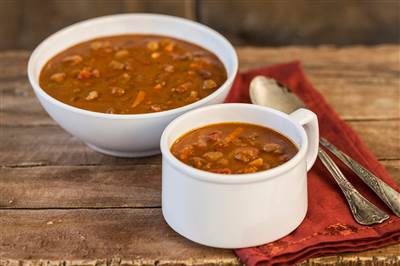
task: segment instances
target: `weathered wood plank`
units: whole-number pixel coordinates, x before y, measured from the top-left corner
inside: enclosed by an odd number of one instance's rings
[[[117,158],[100,154],[90,149],[77,139],[71,136],[57,126],[25,127],[13,127],[5,126],[0,129],[0,135],[2,140],[0,143],[0,164],[4,166],[28,165],[87,165],[110,164],[160,164],[160,157],[156,156],[134,159]],[[349,124],[356,130],[371,149],[374,154],[380,159],[400,159],[400,144],[399,125],[398,121],[354,121]]]
[[[315,87],[325,96],[327,100],[343,119],[375,119],[400,118],[400,63],[400,46],[377,46],[373,48],[360,47],[338,48],[330,47],[308,48],[292,47],[271,49],[267,48],[255,48],[251,47],[238,49],[241,69],[245,70],[293,60],[301,60],[307,76]]]
[[[161,165],[139,165],[75,166],[50,166],[28,167],[0,167],[0,208],[8,208],[13,209],[22,208],[126,208],[161,207]],[[394,161],[384,161],[382,162],[400,186],[400,160]]]
[[[379,46],[374,48],[366,48],[362,47],[341,49],[325,47],[315,48],[299,48],[293,47],[272,49],[268,48],[238,48],[241,69],[247,69],[299,59],[303,61],[306,73],[316,88],[320,91],[344,119],[352,120],[359,119],[400,119],[400,78],[400,46]],[[42,110],[34,96],[26,77],[26,63],[29,53],[25,52],[9,52],[0,53],[0,91],[2,95],[2,124],[22,125],[55,124]],[[23,102],[27,103],[22,109],[19,103]],[[357,58],[357,64],[354,63],[354,58]]]
[[[389,160],[387,161],[383,160],[385,161],[380,161],[384,166],[396,183],[400,185],[400,160]]]
[[[0,258],[15,259],[45,259],[56,260],[61,258],[65,260],[82,259],[109,259],[116,258],[131,259],[137,262],[144,262],[152,265],[159,261],[164,263],[171,262],[196,262],[201,265],[208,260],[225,264],[238,262],[230,250],[214,249],[196,244],[178,235],[165,223],[161,213],[161,209],[151,209],[75,210],[37,210],[33,211],[5,210],[0,210]]]
[[[349,122],[350,126],[356,131],[369,147],[374,154],[380,159],[399,159],[400,155],[400,121],[395,120],[393,121],[361,121]]]
[[[94,151],[89,148],[77,139],[73,137],[57,126],[43,126],[39,127],[0,127],[0,136],[2,140],[0,143],[0,164],[9,166],[20,165],[24,166],[47,165],[91,165],[108,164],[112,165],[121,164],[160,164],[161,161],[159,156],[153,156],[144,158],[132,159],[120,158],[104,155]]]
[[[49,265],[47,264],[39,264],[51,259],[51,265],[58,265],[66,260],[68,266],[72,259],[74,265],[106,265],[105,260],[114,260],[115,265],[227,265],[237,265],[238,261],[230,250],[208,248],[194,243],[180,236],[167,226],[162,217],[160,209],[115,209],[111,210],[28,210],[24,211],[12,210],[0,210],[0,257],[4,260],[14,264],[24,260],[24,265]],[[300,265],[334,265],[339,262],[343,265],[379,265],[372,262],[398,262],[400,254],[400,244],[378,249],[356,253],[342,254],[325,258],[310,259]],[[357,260],[362,260],[356,264]],[[120,262],[121,258],[124,263]]]
[[[160,207],[161,203],[161,165],[100,166],[55,166],[11,168],[0,168],[0,208],[91,208]]]

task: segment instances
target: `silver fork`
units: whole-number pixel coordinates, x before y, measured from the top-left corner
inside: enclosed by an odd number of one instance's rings
[[[389,215],[384,212],[371,203],[360,194],[351,184],[345,177],[342,173],[338,167],[333,161],[326,153],[326,152],[319,148],[319,157],[340,187],[348,202],[354,217],[357,222],[363,225],[370,225],[378,223],[381,223],[389,218]]]
[[[320,144],[326,148],[331,152],[344,163],[348,167],[366,184],[370,187],[393,212],[396,216],[400,217],[400,193],[396,191],[372,173],[356,161],[346,154],[339,150],[332,144],[324,138],[320,138]]]

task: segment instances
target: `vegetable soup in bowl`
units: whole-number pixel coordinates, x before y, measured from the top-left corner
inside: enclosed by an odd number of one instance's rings
[[[175,118],[192,109],[211,104],[222,103],[229,91],[237,71],[237,56],[233,47],[224,37],[211,29],[198,23],[183,19],[164,15],[140,14],[125,14],[97,18],[78,23],[59,31],[42,42],[32,54],[28,64],[28,76],[36,95],[44,108],[59,125],[97,151],[112,155],[126,157],[138,157],[159,153],[159,142],[163,129]]]

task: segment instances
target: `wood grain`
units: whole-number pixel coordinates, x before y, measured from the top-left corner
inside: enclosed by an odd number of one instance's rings
[[[185,262],[198,258],[200,262],[204,263],[203,258],[215,262],[219,261],[225,264],[237,261],[230,250],[214,249],[196,244],[178,235],[165,223],[161,213],[161,209],[157,209],[67,210],[0,210],[0,258],[33,260],[42,259],[57,260],[61,258],[65,260],[74,259],[94,259],[99,258],[106,259],[117,258],[132,259],[137,262],[142,261],[154,265],[157,260],[166,262],[170,261]]]
[[[231,251],[202,247],[180,237],[167,226],[162,218],[160,207],[160,155],[139,159],[128,159],[116,158],[96,153],[57,126],[40,107],[26,78],[26,64],[30,53],[21,51],[0,52],[0,260],[0,265],[174,265],[238,265],[238,261]],[[241,70],[277,63],[281,63],[298,59],[302,60],[307,75],[315,86],[342,117],[352,126],[400,185],[400,45],[389,45],[370,48],[362,47],[340,48],[329,47],[309,48],[292,47],[282,48],[238,48]],[[376,250],[308,260],[301,265],[383,265],[387,263],[400,264],[400,244]]]
[[[36,167],[0,168],[0,208],[123,208],[161,207],[161,165],[133,165],[121,166],[112,165],[104,166],[50,166]]]
[[[24,265],[32,265],[36,262],[51,260],[51,265],[57,265],[70,260],[76,265],[96,265],[96,260],[100,262],[115,260],[116,265],[122,264],[120,260],[124,261],[123,265],[235,265],[239,264],[233,253],[229,250],[208,248],[194,243],[180,236],[167,226],[162,217],[160,209],[130,209],[92,210],[0,210],[0,258],[8,258],[4,262],[25,261]],[[335,262],[340,262],[344,265],[378,265],[372,262],[377,261],[398,263],[400,259],[399,252],[400,244],[379,249],[324,258],[310,259],[300,265],[335,265]],[[352,264],[361,258],[364,262],[360,261],[356,264]]]

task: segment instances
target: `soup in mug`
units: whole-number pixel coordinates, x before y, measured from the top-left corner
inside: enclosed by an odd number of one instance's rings
[[[220,123],[210,125],[196,129],[185,134],[176,140],[172,146],[171,151],[174,156],[184,163],[198,169],[211,172],[223,174],[239,174],[252,173],[267,170],[280,165],[291,159],[299,150],[292,141],[283,135],[269,128],[257,125],[244,123]]]

